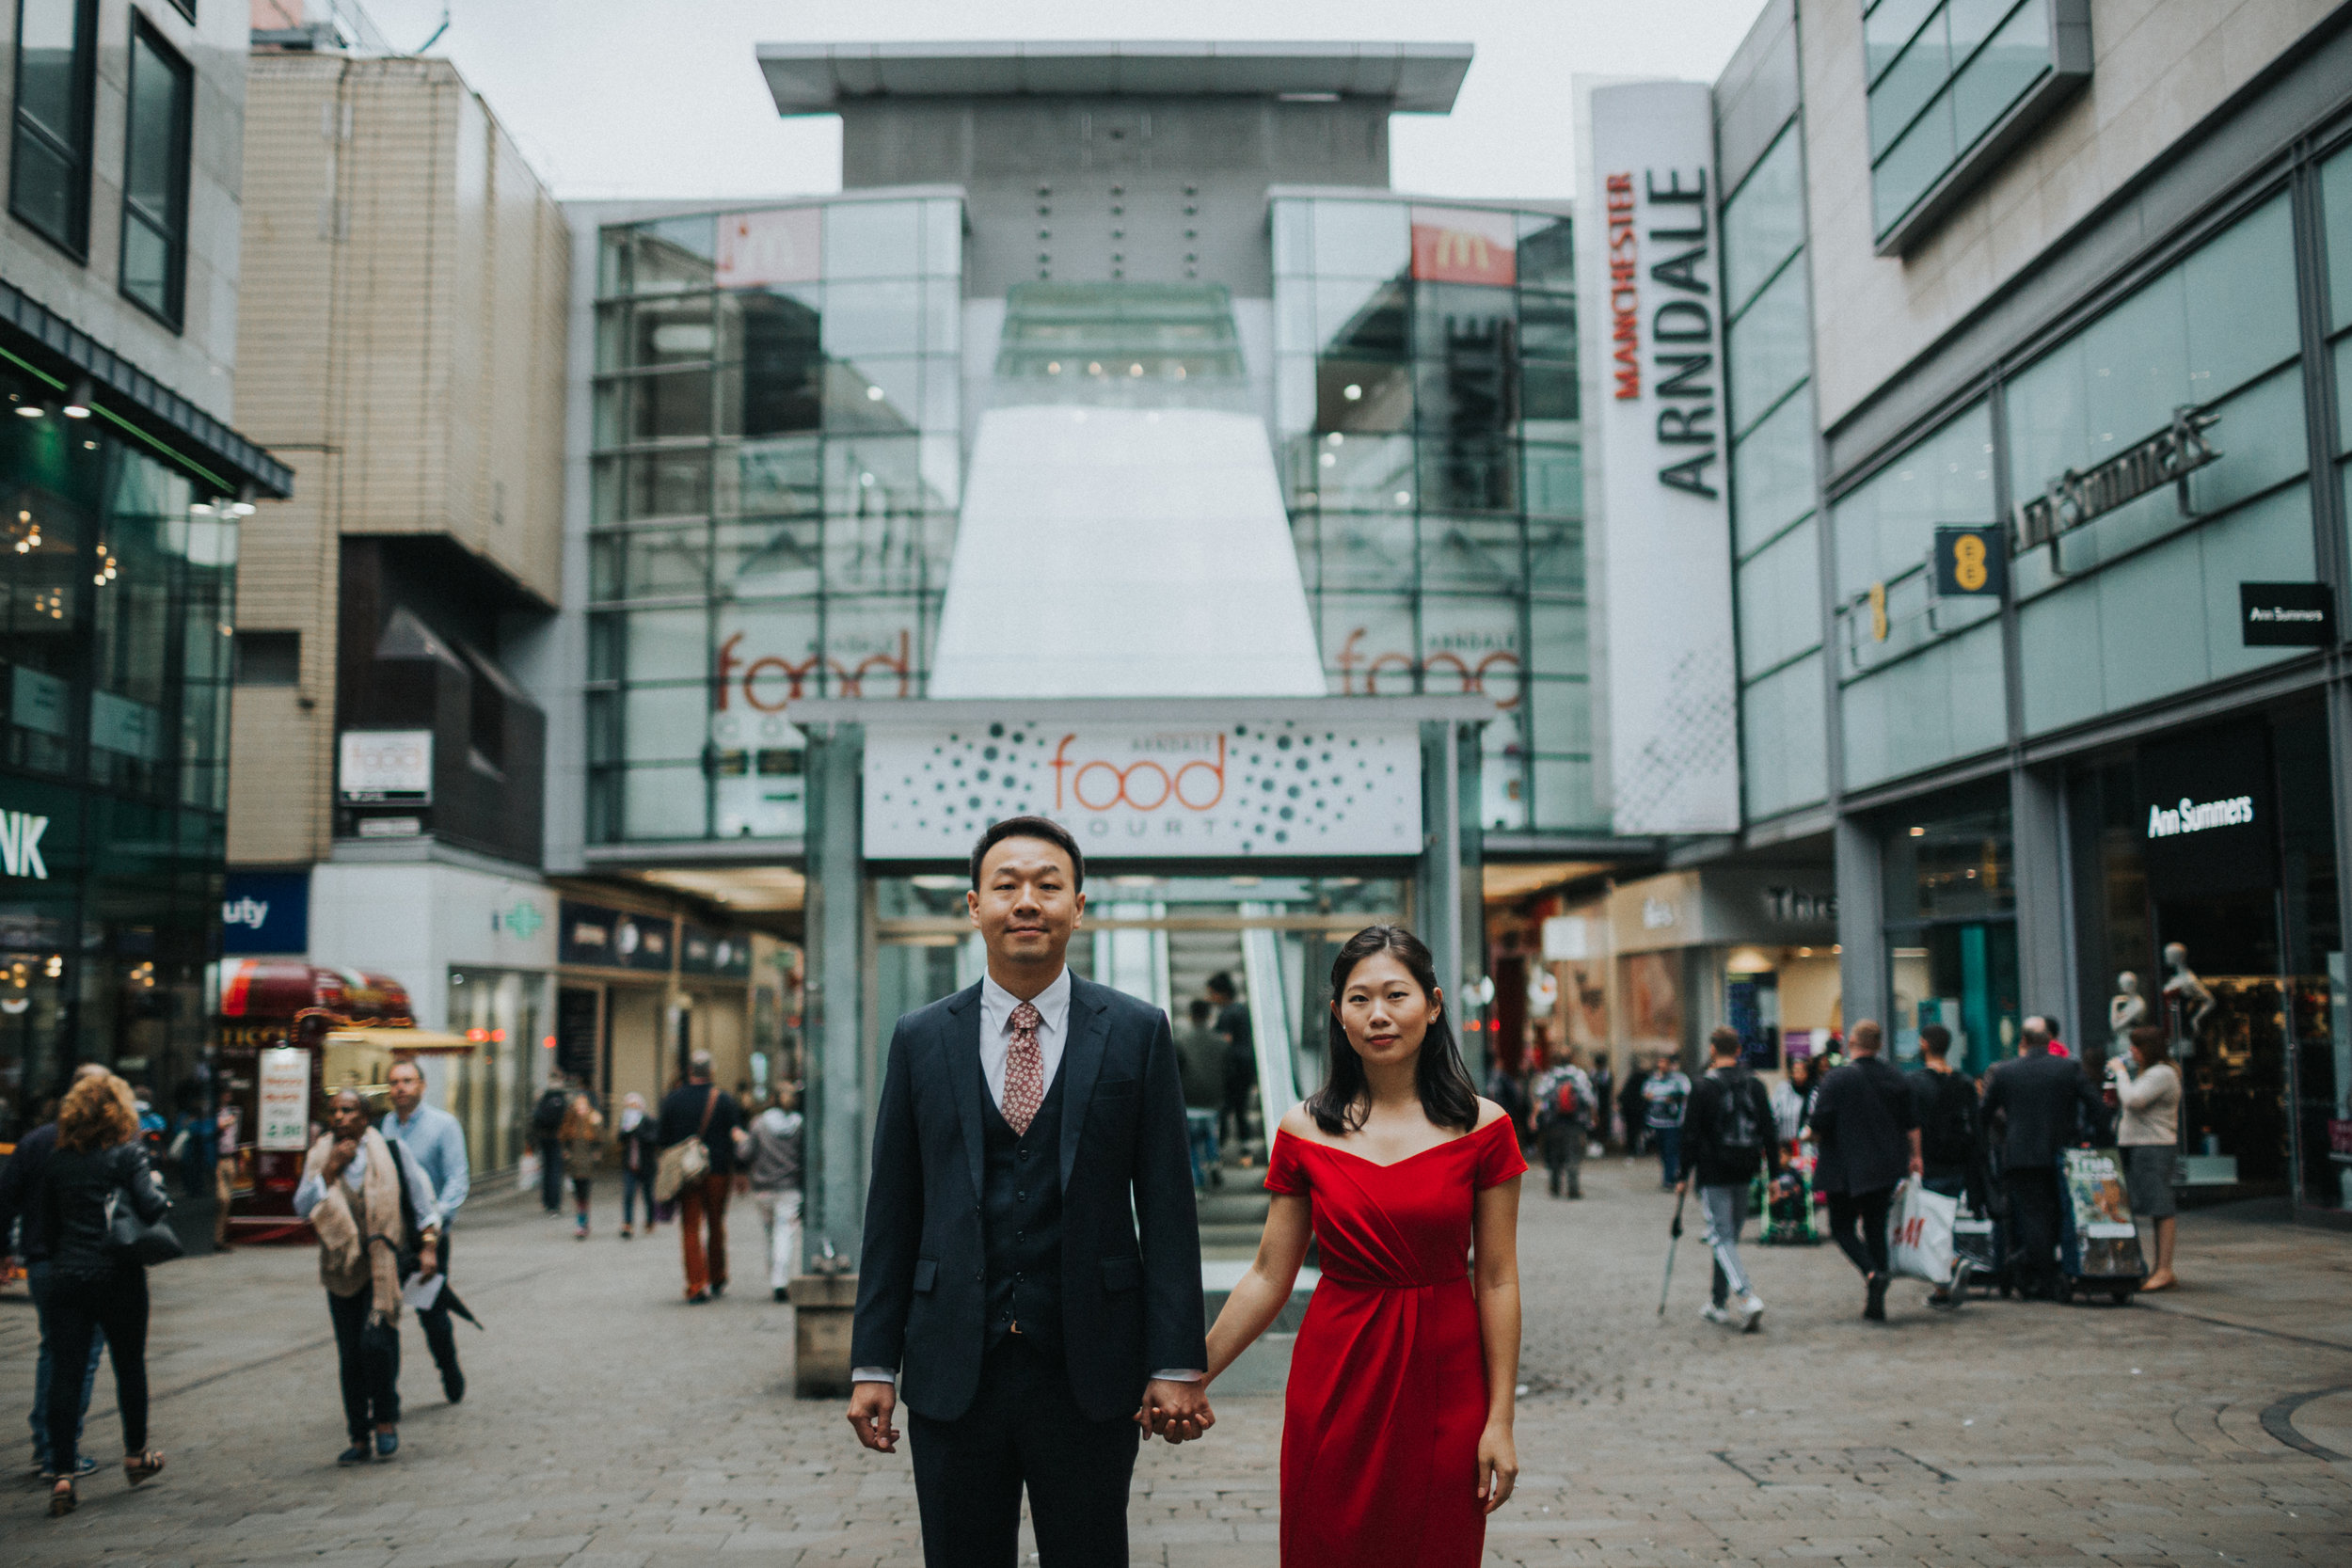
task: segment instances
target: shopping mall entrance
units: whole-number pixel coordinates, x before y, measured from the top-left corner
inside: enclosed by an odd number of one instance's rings
[[[1068,956],[1073,972],[1166,1008],[1174,1023],[1193,1127],[1206,1260],[1236,1263],[1253,1251],[1267,1202],[1259,1187],[1269,1127],[1322,1081],[1327,971],[1340,944],[1368,923],[1406,922],[1429,942],[1467,1041],[1473,1041],[1483,962],[1478,834],[1461,803],[1478,800],[1478,728],[1494,707],[1475,698],[849,702],[795,703],[789,717],[807,738],[808,1248],[855,1258],[876,1095],[896,1019],[978,981],[985,956],[964,909],[970,846],[989,822],[1034,811],[1069,826],[1087,854],[1088,911]]]

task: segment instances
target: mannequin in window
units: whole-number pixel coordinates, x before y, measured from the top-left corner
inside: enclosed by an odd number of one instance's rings
[[[2128,971],[2119,974],[2116,980],[2117,993],[2111,997],[2109,1008],[2110,1034],[2113,1046],[2110,1059],[2120,1060],[2128,1050],[2130,1031],[2147,1022],[2148,1001],[2141,993],[2137,974]]]
[[[2165,945],[2163,957],[2170,974],[2162,987],[2163,996],[2179,1006],[2183,1015],[2183,1043],[2192,1047],[2200,1037],[2216,1005],[2212,994],[2188,964],[2185,947],[2177,942]]]

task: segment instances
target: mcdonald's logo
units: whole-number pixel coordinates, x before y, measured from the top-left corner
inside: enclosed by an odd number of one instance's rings
[[[1412,277],[1418,280],[1509,287],[1516,284],[1516,223],[1511,214],[1466,209],[1413,208],[1411,214]]]

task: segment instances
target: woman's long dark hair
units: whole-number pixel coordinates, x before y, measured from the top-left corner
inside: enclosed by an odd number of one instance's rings
[[[1415,1084],[1423,1113],[1434,1125],[1474,1131],[1479,1116],[1478,1097],[1458,1052],[1447,1013],[1441,1006],[1430,1022],[1418,1056]],[[1323,1132],[1337,1137],[1361,1129],[1368,1114],[1371,1095],[1363,1065],[1334,1009],[1328,1016],[1329,1072],[1325,1083],[1304,1104]],[[1336,1009],[1356,969],[1368,958],[1384,952],[1395,955],[1428,996],[1436,997],[1439,990],[1432,956],[1424,943],[1403,926],[1376,925],[1361,929],[1343,946],[1332,967],[1329,1001]]]

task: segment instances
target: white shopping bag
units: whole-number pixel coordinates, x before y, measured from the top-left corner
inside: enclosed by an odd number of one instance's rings
[[[539,1189],[541,1179],[541,1167],[538,1155],[533,1151],[525,1151],[521,1157],[517,1176],[517,1191],[524,1194],[532,1194]]]
[[[1955,1259],[1953,1238],[1959,1200],[1927,1190],[1919,1179],[1912,1176],[1899,1188],[1888,1220],[1890,1266],[1896,1275],[1921,1279],[1938,1287],[1947,1285],[1953,1276]]]

